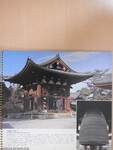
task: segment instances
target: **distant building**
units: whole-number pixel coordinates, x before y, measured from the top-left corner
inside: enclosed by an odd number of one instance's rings
[[[102,77],[94,81],[93,84],[97,87],[105,89],[110,89],[111,91],[112,87],[112,74],[107,74]]]

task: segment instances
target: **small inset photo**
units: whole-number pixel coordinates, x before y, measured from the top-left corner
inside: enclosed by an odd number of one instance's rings
[[[77,101],[77,131],[76,129],[77,135],[77,150],[111,150],[112,148],[112,143],[111,145],[112,139],[112,127],[111,123],[112,105],[112,101]]]

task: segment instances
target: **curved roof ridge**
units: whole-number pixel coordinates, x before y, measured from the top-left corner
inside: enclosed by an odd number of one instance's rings
[[[95,73],[94,72],[90,73],[74,72],[66,72],[61,70],[49,69],[44,67],[39,64],[35,63],[31,58],[27,58],[30,60],[27,60],[31,63],[33,64],[31,65],[35,65],[37,67],[43,69],[41,70],[46,70],[50,72],[54,72],[64,74],[68,74],[74,76],[72,75],[81,76],[93,76]]]
[[[24,66],[19,72],[12,76],[8,78],[3,79],[6,80],[6,81],[14,77],[15,76],[17,76],[21,74],[19,73],[23,73],[28,67],[31,62],[33,62],[30,57],[28,57],[25,65]]]
[[[68,68],[69,68],[70,71],[75,72],[77,71],[75,71],[68,66],[60,56],[59,54],[60,53],[56,54],[56,56],[46,61],[39,64],[39,65],[44,67],[45,66],[49,64],[58,59],[58,60],[62,61],[63,64]]]
[[[103,84],[112,83],[112,74],[110,73],[106,74],[104,76],[97,79],[92,83],[96,84]]]
[[[24,80],[23,77],[25,77],[26,73],[29,74],[32,70],[32,69],[36,71],[37,70],[43,71],[47,73],[54,73],[58,75],[61,75],[66,76],[71,78],[75,78],[75,76],[78,80],[79,77],[82,78],[81,81],[89,78],[93,76],[95,74],[93,73],[88,73],[72,72],[71,71],[69,72],[62,71],[60,70],[50,69],[42,66],[36,63],[30,58],[28,58],[26,63],[22,70],[16,74],[9,78],[4,79],[5,81],[9,81],[12,82],[16,81],[15,83],[17,82],[16,79],[17,81],[20,77],[23,81]]]
[[[59,55],[58,53],[56,56],[46,61],[39,64],[39,65],[43,66],[48,64],[49,63],[50,63],[55,60],[61,57]]]

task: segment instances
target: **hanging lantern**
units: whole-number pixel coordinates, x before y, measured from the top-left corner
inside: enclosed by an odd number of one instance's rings
[[[53,78],[52,76],[48,83],[50,84],[54,84]]]
[[[64,93],[66,90],[65,88],[62,89]]]
[[[63,84],[63,86],[67,86],[67,82],[65,81]]]
[[[56,85],[61,85],[60,79],[58,79],[58,82],[57,80]]]
[[[43,79],[41,81],[42,84],[46,84],[47,83],[46,78],[46,76],[43,76]]]

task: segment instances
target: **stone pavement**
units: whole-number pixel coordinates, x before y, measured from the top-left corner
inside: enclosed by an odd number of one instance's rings
[[[76,126],[76,118],[74,117],[69,117],[67,118],[48,119],[42,119],[44,120],[38,119],[29,119],[25,120],[19,119],[11,119],[3,121],[3,128],[18,128],[16,129],[21,128],[37,128],[38,130],[38,128],[42,129],[40,128],[44,129],[42,128],[51,129],[58,129],[56,128],[65,129],[74,129]]]

